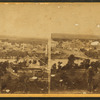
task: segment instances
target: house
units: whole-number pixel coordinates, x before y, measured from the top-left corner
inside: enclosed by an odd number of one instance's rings
[[[58,44],[59,43],[55,41],[51,41],[51,44],[52,48],[57,46]]]

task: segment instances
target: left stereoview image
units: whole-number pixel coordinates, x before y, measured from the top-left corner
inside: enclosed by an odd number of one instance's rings
[[[48,65],[47,48],[47,40],[34,38],[33,39],[27,38],[22,38],[8,37],[0,36],[0,92],[3,93],[39,93],[47,93],[48,91],[48,74],[47,69]]]
[[[41,20],[37,12],[34,8],[37,7],[38,10],[38,6],[29,4],[30,5],[14,4],[0,4],[0,14],[1,12],[0,21],[0,93],[3,94],[47,94],[48,92],[48,39],[43,30],[41,26],[41,30],[39,29]]]

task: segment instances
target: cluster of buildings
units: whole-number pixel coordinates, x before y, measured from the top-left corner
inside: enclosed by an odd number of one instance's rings
[[[68,40],[64,41],[60,40],[62,41],[56,41],[52,40],[51,45],[52,43],[52,52],[57,52],[59,50],[60,52],[63,48],[63,52],[64,50],[68,51],[72,51],[79,52],[81,48],[82,49],[85,49],[87,51],[92,50],[96,50],[96,51],[100,50],[100,42],[95,40],[89,40],[87,41],[78,39],[74,39],[72,40]]]
[[[6,60],[9,64],[9,68],[8,66],[7,71],[15,77],[15,78],[20,76],[20,74],[25,73],[28,75],[30,74],[33,76],[31,77],[34,81],[34,78],[36,78],[36,74],[39,73],[47,73],[47,64],[44,64],[44,66],[41,66],[40,63],[40,59],[43,58],[43,55],[44,55],[44,58],[47,57],[47,44],[45,43],[46,44],[42,43],[38,43],[40,42],[36,43],[35,42],[33,43],[14,43],[6,41],[4,41],[0,40],[0,63],[6,62]],[[17,53],[18,51],[24,53],[22,52],[27,52],[26,56],[22,57],[17,55]],[[43,54],[40,58],[40,56],[36,56],[36,54],[41,55],[39,54]],[[15,54],[16,52],[16,56],[13,55],[13,50]],[[8,56],[8,52],[11,52],[10,56],[9,54]],[[17,73],[15,70],[13,69],[17,69]],[[29,54],[33,56],[31,56],[27,55]],[[2,55],[5,54],[5,56]],[[33,54],[35,55],[32,55]]]
[[[30,77],[30,79],[28,80],[33,81],[38,79],[40,81],[47,81],[48,79],[47,75],[48,77],[48,68],[46,63],[44,66],[41,66],[39,61],[40,59],[35,57],[31,57],[27,56],[28,57],[20,58],[16,61],[16,59],[11,61],[9,60],[5,60],[9,62],[9,68],[8,66],[7,70],[13,79],[19,78],[22,74],[24,74]]]
[[[30,53],[34,52],[41,53],[46,53],[47,51],[46,50],[46,45],[47,47],[46,43],[45,45],[41,43],[39,44],[40,43],[37,44],[33,43],[35,44],[27,43],[15,43],[13,44],[9,42],[0,40],[0,51],[3,52],[7,52],[15,50],[14,51],[26,52]]]

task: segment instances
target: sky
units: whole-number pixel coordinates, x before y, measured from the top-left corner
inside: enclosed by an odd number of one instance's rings
[[[88,34],[100,36],[100,3],[60,3],[55,3],[57,4],[51,3],[44,3],[46,4],[40,3],[42,4],[36,3],[28,3],[22,4],[24,3],[18,4],[20,3],[15,4],[13,3],[9,4],[5,3],[6,4],[1,3],[0,6],[0,35],[6,35],[22,37],[32,37],[43,38],[47,38],[49,37],[51,33],[55,33],[74,34]]]

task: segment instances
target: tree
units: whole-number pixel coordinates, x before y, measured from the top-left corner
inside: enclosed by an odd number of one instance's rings
[[[62,69],[66,70],[64,69],[70,69],[75,67],[75,63],[74,62],[76,58],[73,54],[69,56],[68,58],[68,62]]]

